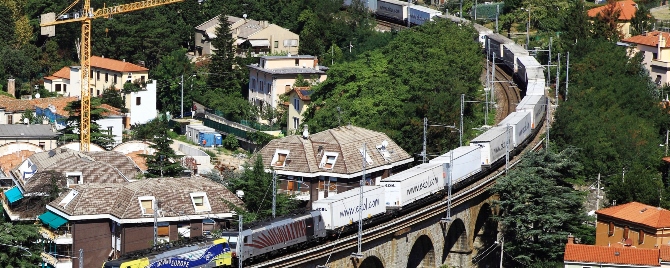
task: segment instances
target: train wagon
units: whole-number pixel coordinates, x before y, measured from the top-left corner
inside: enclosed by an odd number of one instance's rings
[[[353,189],[322,199],[312,202],[312,209],[321,212],[327,230],[331,230],[352,224],[359,221],[359,211],[362,210],[364,218],[369,218],[386,213],[385,203],[384,188],[380,186],[363,186],[363,206],[360,205],[360,189]]]
[[[514,148],[511,143],[511,134],[506,127],[493,127],[481,135],[471,140],[470,144],[480,146],[481,150],[481,162],[482,166],[489,166],[506,154],[507,150],[512,151]],[[510,148],[507,148],[508,144]]]
[[[531,125],[531,116],[529,111],[521,111],[517,112],[514,112],[510,114],[502,121],[497,126],[504,127],[509,125],[512,129],[513,133],[512,138],[512,143],[515,148],[524,141],[530,134],[532,130]]]
[[[527,81],[526,91],[525,95],[527,96],[538,95],[545,95],[546,93],[546,88],[545,86],[546,82],[544,78],[540,79],[536,79]]]
[[[320,211],[311,211],[310,213],[303,215],[278,219],[274,221],[258,227],[245,230],[241,232],[242,242],[238,241],[236,251],[238,258],[242,258],[243,261],[253,258],[262,258],[269,253],[284,249],[293,248],[297,248],[301,245],[309,243],[315,240],[326,236],[326,232]],[[242,245],[242,250],[239,249]]]
[[[191,246],[181,247],[166,251],[152,254],[146,257],[125,259],[121,259],[105,262],[102,267],[105,268],[162,268],[185,267],[203,268],[208,267],[223,267],[232,265],[232,258],[231,249],[225,238],[215,240],[196,244]]]
[[[499,34],[494,33],[492,34],[486,35],[486,39],[485,48],[487,51],[487,56],[490,60],[492,58],[494,53],[495,53],[496,60],[502,60],[503,54],[503,44],[512,44],[515,42],[510,39],[506,37]]]
[[[377,9],[376,13],[378,17],[382,17],[387,19],[393,21],[400,23],[404,23],[406,21],[408,14],[408,3],[406,2],[394,0],[377,0]]]
[[[462,146],[440,156],[430,160],[429,163],[447,163],[447,176],[450,176],[452,184],[456,183],[481,171],[481,166],[480,162],[481,158],[481,150],[479,146]],[[447,186],[448,181],[446,178],[444,186]]]
[[[541,65],[534,57],[530,56],[517,56],[517,63],[518,69],[517,74],[520,80],[526,85],[529,81],[540,79],[544,80],[544,75],[543,70]]]
[[[422,25],[427,22],[432,21],[434,17],[442,14],[442,12],[422,6],[415,5],[411,5],[408,9],[408,19],[411,24],[418,25]]]
[[[428,163],[414,167],[381,180],[380,184],[384,186],[386,198],[386,206],[390,209],[398,209],[408,205],[416,201],[443,190],[447,172],[447,164],[441,163]]]
[[[503,44],[503,60],[506,65],[512,67],[514,73],[515,72],[516,73],[518,69],[517,58],[520,56],[527,56],[530,54],[523,47],[517,44],[513,43],[511,44]]]
[[[517,112],[522,111],[526,111],[530,112],[531,116],[531,128],[534,129],[542,124],[539,122],[543,117],[545,113],[547,101],[546,96],[542,95],[533,95],[531,96],[527,96],[517,105],[516,110]]]
[[[473,25],[475,29],[478,33],[476,40],[477,41],[481,44],[482,48],[486,48],[486,41],[487,35],[493,34],[493,30],[490,29],[479,24],[473,24]],[[445,14],[436,16],[444,19],[449,20],[460,25],[464,24],[468,26],[471,22],[469,20],[460,18],[460,17],[449,14]]]

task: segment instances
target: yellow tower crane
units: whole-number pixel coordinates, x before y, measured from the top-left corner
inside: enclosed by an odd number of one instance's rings
[[[91,48],[91,23],[93,19],[102,18],[106,18],[112,15],[144,9],[183,1],[185,0],[148,0],[102,8],[94,11],[90,6],[90,0],[83,0],[83,9],[71,13],[67,13],[81,0],[76,0],[56,16],[54,12],[41,15],[41,35],[54,36],[55,32],[55,25],[73,22],[82,22],[80,53],[81,75],[81,109],[80,111],[81,121],[79,129],[80,133],[80,151],[85,152],[89,151],[90,145],[90,100],[89,83]]]

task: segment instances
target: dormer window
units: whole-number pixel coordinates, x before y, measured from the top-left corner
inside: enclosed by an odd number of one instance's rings
[[[140,205],[141,210],[143,215],[152,215],[154,214],[155,202],[155,197],[153,196],[140,196],[142,197],[138,197],[138,198]]]
[[[364,150],[364,148],[360,148],[359,151],[360,153],[364,158],[368,165],[372,165],[373,163],[373,162],[370,156],[369,151],[370,150]]]
[[[276,150],[276,151],[273,158],[271,162],[271,166],[276,167],[284,167],[289,155],[289,150]]]
[[[59,204],[61,206],[65,208],[78,194],[79,193],[75,190],[71,190],[67,195]]]
[[[199,192],[195,193],[190,193],[190,195],[195,212],[211,211],[211,207],[208,200],[207,195],[205,192]]]
[[[334,166],[336,161],[339,154],[334,152],[325,152],[324,156],[323,156],[319,166],[320,168],[329,169],[333,169]]]
[[[66,172],[67,184],[66,186],[69,187],[80,184],[83,184],[83,180],[82,173],[80,172]]]

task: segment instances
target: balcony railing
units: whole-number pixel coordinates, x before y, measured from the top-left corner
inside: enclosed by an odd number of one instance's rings
[[[667,69],[670,69],[670,62],[662,61],[660,61],[656,59],[655,59],[651,61],[651,66],[654,66]]]
[[[40,227],[39,232],[44,238],[53,241],[57,244],[72,244],[72,234],[69,232],[60,230],[56,230],[55,232],[50,229],[44,227]]]

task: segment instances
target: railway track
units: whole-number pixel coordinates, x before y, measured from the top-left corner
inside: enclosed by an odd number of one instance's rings
[[[406,25],[402,25],[386,21],[378,19],[376,19],[377,27],[379,30],[383,31],[387,31],[404,29],[408,28]]]
[[[496,114],[495,122],[497,123],[501,121],[509,114],[515,112],[516,106],[521,100],[520,95],[518,88],[513,82],[513,77],[501,67],[498,65],[495,66],[496,69],[494,79],[494,81],[510,81],[508,82],[495,82],[494,85],[495,95],[504,99],[497,101],[498,107]]]

